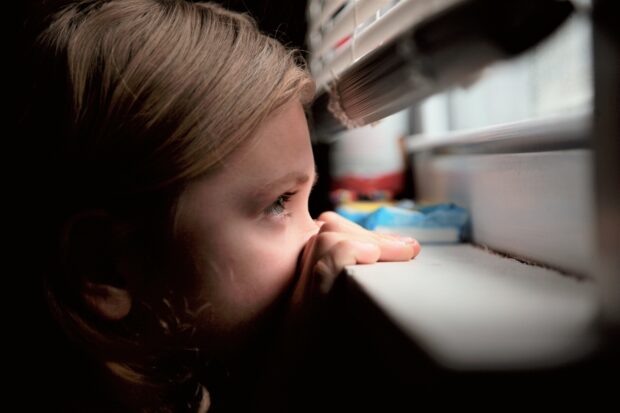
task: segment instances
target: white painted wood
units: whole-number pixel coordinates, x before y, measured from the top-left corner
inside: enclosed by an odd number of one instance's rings
[[[425,134],[417,134],[406,138],[407,151],[416,152],[434,150],[443,153],[467,152],[488,153],[506,152],[511,153],[527,151],[531,152],[535,151],[542,152],[542,148],[565,149],[569,147],[585,147],[590,139],[592,130],[592,112],[590,108],[582,108],[565,113],[530,119],[487,126],[471,130],[443,131],[443,133]],[[441,96],[433,96],[433,100]]]
[[[499,256],[467,244],[448,246],[426,246],[415,260],[405,263],[383,263],[347,267],[351,288],[358,288],[407,335],[441,364],[454,370],[488,370],[533,368],[558,365],[579,358],[591,351],[596,342],[594,329],[599,311],[596,290],[593,283],[569,278],[551,270],[524,264],[512,259]]]
[[[423,153],[415,156],[414,162],[417,196],[419,201],[454,202],[468,209],[471,215],[472,238],[475,243],[485,245],[490,248],[580,274],[595,276],[594,265],[596,249],[594,226],[592,159],[591,151],[586,149],[506,154],[485,154],[434,156]]]

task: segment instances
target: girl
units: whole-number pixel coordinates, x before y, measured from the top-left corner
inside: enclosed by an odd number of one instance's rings
[[[251,19],[210,4],[168,0],[87,0],[69,4],[53,16],[37,40],[37,70],[28,116],[29,144],[35,141],[37,179],[47,183],[37,186],[39,249],[44,254],[42,291],[52,323],[45,340],[55,337],[56,345],[45,354],[44,369],[59,368],[75,380],[58,386],[55,377],[45,384],[64,411],[214,411],[232,406],[255,407],[253,400],[262,399],[254,379],[277,364],[262,348],[285,349],[308,324],[345,265],[390,260],[411,260],[420,250],[416,241],[375,235],[329,212],[313,221],[306,207],[316,174],[303,106],[311,101],[314,85],[294,54],[258,31]],[[236,397],[248,403],[232,403]]]

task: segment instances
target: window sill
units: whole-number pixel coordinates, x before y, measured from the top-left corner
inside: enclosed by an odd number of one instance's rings
[[[347,267],[349,292],[361,293],[364,303],[379,310],[414,344],[445,368],[461,371],[489,371],[554,367],[578,360],[592,352],[597,346],[596,324],[599,309],[596,285],[590,280],[571,277],[549,269],[530,265],[486,251],[468,244],[455,245],[426,245],[415,260],[405,263],[383,263]],[[351,305],[359,305],[360,301],[350,301]]]

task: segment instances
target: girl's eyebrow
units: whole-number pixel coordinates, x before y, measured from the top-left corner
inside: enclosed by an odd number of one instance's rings
[[[297,171],[292,171],[273,181],[259,187],[254,193],[255,198],[271,197],[276,190],[289,186],[293,183],[298,185],[306,183],[311,179],[309,174]],[[312,179],[313,179],[312,185],[314,186],[318,179],[318,174],[315,169]]]

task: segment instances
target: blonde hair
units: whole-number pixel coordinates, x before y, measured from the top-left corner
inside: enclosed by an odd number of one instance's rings
[[[249,141],[260,123],[293,98],[308,104],[314,93],[314,85],[296,52],[287,50],[275,40],[260,33],[251,17],[228,11],[214,4],[185,2],[181,0],[87,0],[72,3],[54,15],[37,42],[46,65],[35,95],[39,99],[32,113],[45,125],[45,137],[38,137],[51,152],[40,157],[49,159],[46,167],[57,184],[55,190],[60,204],[54,208],[55,222],[60,223],[84,209],[103,208],[124,216],[149,221],[142,226],[154,225],[155,219],[141,218],[147,208],[156,209],[160,200],[169,219],[174,199],[188,182],[216,170],[236,148]],[[145,370],[128,363],[107,333],[80,315],[65,292],[64,275],[50,271],[48,298],[55,317],[68,333],[90,348],[113,373],[127,382],[153,390],[167,379],[146,377]],[[133,229],[120,228],[119,232],[132,233]]]
[[[120,165],[131,170],[132,183],[142,191],[194,178],[214,168],[241,143],[247,140],[262,121],[277,108],[297,96],[305,101],[312,97],[313,85],[306,71],[301,69],[295,53],[284,48],[276,40],[261,34],[248,16],[233,13],[213,4],[189,3],[179,0],[158,0],[90,1],[71,5],[59,14],[41,38],[66,59],[72,98],[73,136],[82,146],[81,155],[114,157],[115,169]]]

